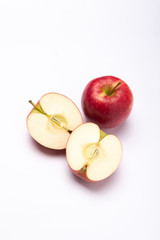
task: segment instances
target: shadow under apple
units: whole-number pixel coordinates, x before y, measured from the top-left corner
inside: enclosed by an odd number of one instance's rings
[[[33,139],[32,137],[28,136],[29,140],[29,141],[33,147],[39,151],[43,154],[47,155],[48,156],[65,156],[66,151],[65,149],[61,150],[57,150],[48,148],[43,146]]]
[[[77,176],[71,171],[70,171],[70,175],[72,179],[73,179],[76,184],[80,185],[85,188],[86,188],[90,191],[97,192],[116,187],[116,186],[120,180],[121,175],[119,169],[117,170],[111,175],[107,178],[98,182],[90,182],[86,181],[81,178]],[[71,169],[67,170],[69,171]]]

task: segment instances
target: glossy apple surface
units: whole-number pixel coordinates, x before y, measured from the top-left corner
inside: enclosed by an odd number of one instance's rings
[[[83,92],[81,101],[83,110],[87,118],[97,123],[102,127],[108,128],[112,128],[117,126],[124,122],[128,117],[132,109],[133,103],[133,95],[131,90],[127,84],[122,80],[116,77],[112,76],[104,76],[90,81],[85,88]]]

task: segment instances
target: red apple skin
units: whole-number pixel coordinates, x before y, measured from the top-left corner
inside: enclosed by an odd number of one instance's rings
[[[97,78],[90,81],[85,88],[83,92],[81,102],[84,113],[88,119],[93,121],[97,123],[102,127],[107,128],[113,128],[119,125],[125,121],[128,117],[132,109],[133,103],[133,95],[128,85],[122,80],[116,77],[112,76],[102,76],[104,77]],[[105,89],[113,89],[119,82],[121,83],[109,97],[105,92]]]
[[[82,167],[80,170],[76,171],[74,169],[73,170],[69,164],[68,163],[69,167],[74,174],[82,179],[86,181],[94,183],[92,182],[96,183],[94,182],[100,182],[106,179],[112,175],[118,168],[120,164],[120,162],[118,166],[109,176],[106,177],[106,178],[96,181],[94,181],[88,178],[87,175],[87,171],[83,171]]]
[[[96,182],[92,180],[90,180],[87,176],[86,171],[85,171],[81,168],[80,170],[76,171],[69,166],[71,170],[74,174],[82,179],[87,181],[90,182]]]

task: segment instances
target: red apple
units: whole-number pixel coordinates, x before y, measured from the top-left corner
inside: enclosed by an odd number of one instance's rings
[[[108,128],[112,128],[117,126],[124,122],[128,117],[131,111],[133,103],[133,95],[128,85],[122,80],[116,77],[112,76],[106,76],[97,78],[89,82],[85,88],[82,97],[82,107],[85,114],[87,118],[98,123],[102,127]]]

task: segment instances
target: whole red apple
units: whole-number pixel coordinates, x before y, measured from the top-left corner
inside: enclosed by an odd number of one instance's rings
[[[85,88],[82,97],[82,107],[85,114],[87,118],[96,122],[102,127],[108,128],[112,128],[117,126],[124,122],[130,114],[133,104],[133,95],[128,85],[122,80],[116,77],[112,76],[104,76],[90,81]]]

